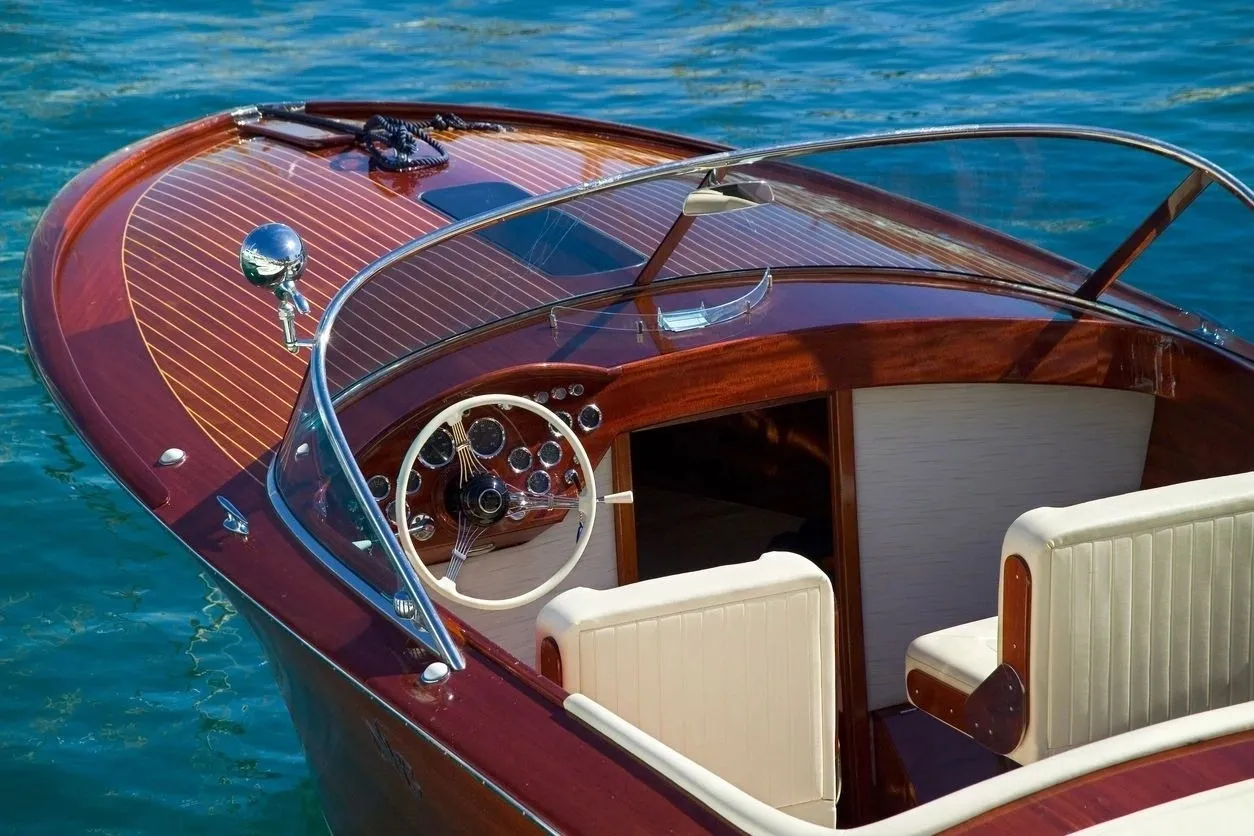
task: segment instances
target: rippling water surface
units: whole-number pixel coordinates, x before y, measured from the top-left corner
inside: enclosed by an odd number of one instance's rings
[[[624,5],[514,2],[363,3],[358,0],[231,3],[211,0],[172,11],[160,2],[0,1],[0,543],[0,833],[324,833],[322,820],[297,740],[257,644],[230,607],[174,541],[112,483],[59,416],[26,360],[16,300],[25,245],[44,206],[73,174],[119,146],[191,117],[251,102],[312,98],[403,98],[504,105],[608,118],[745,145],[887,127],[974,121],[1071,121],[1111,126],[1156,135],[1199,151],[1254,180],[1254,20],[1247,3],[1128,0],[838,2],[815,8],[792,2],[636,2]],[[1237,275],[1215,275],[1204,289],[1219,312],[1251,292]]]

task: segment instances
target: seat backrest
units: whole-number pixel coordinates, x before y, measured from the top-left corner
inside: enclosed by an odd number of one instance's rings
[[[754,561],[648,580],[609,590],[572,589],[554,598],[537,618],[537,659],[552,658],[552,643],[560,658],[560,682],[567,691],[584,695],[759,800],[803,818],[831,825],[832,805],[837,796],[834,606],[830,580],[810,560],[794,554],[773,551]]]
[[[1016,623],[1026,624],[1026,686],[1028,721],[1024,739],[1010,756],[1023,764],[1078,745],[1181,716],[1254,698],[1251,658],[1254,630],[1251,600],[1254,558],[1254,472],[1186,483],[1107,498],[1064,508],[1039,508],[1022,515],[1010,528],[1003,544],[1000,658],[1004,661],[1017,653],[1005,644]],[[1017,602],[1006,577],[1026,567],[1029,586]]]

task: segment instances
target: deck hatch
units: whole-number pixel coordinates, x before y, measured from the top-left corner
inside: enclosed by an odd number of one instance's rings
[[[645,256],[561,209],[549,208],[507,220],[479,231],[478,236],[500,247],[530,266],[552,277],[584,276],[640,266],[646,261]],[[423,202],[457,221],[499,208],[533,196],[517,186],[501,181],[485,181],[426,191],[420,196]]]

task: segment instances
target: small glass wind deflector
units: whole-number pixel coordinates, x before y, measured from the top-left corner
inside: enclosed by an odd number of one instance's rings
[[[550,327],[556,332],[565,327],[585,329],[618,331],[679,333],[703,329],[711,326],[736,320],[749,315],[766,301],[773,285],[772,271],[768,267],[754,286],[745,292],[724,289],[707,291],[710,295],[736,293],[735,297],[713,304],[702,303],[694,307],[665,310],[659,308],[651,315],[644,315],[640,310],[628,311],[587,310],[573,306],[554,305],[549,312]]]

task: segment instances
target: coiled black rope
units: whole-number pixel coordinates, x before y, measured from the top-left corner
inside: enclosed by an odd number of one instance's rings
[[[371,116],[361,128],[339,120],[284,108],[263,106],[257,109],[262,116],[304,124],[354,136],[369,156],[372,167],[387,171],[404,172],[444,165],[450,160],[446,147],[431,135],[431,131],[486,131],[503,132],[509,130],[507,126],[491,122],[469,122],[455,114],[437,114],[426,120],[414,121],[381,115]],[[424,144],[436,153],[420,156]]]

